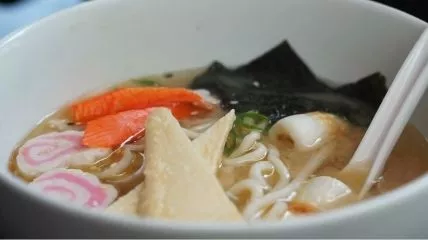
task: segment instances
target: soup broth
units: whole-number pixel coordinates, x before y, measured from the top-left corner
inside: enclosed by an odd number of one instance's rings
[[[45,118],[22,140],[11,154],[9,168],[14,175],[47,194],[74,202],[85,207],[98,208],[117,213],[156,217],[149,211],[144,215],[145,207],[136,206],[146,197],[149,182],[145,183],[146,169],[146,147],[151,146],[145,136],[145,122],[158,107],[168,107],[192,143],[232,110],[237,112],[233,127],[228,133],[221,159],[213,173],[220,184],[224,193],[243,218],[249,220],[256,218],[267,220],[279,220],[345,206],[358,200],[356,195],[365,175],[356,173],[343,174],[342,170],[349,161],[362,138],[367,127],[365,116],[352,113],[336,114],[343,106],[338,107],[323,95],[321,101],[332,103],[327,108],[315,101],[313,92],[303,91],[301,86],[297,92],[305,94],[286,99],[282,96],[269,103],[274,105],[283,98],[285,102],[277,106],[263,106],[263,100],[253,103],[242,94],[265,97],[273,91],[258,81],[263,74],[253,74],[251,84],[262,90],[229,93],[234,86],[223,88],[216,84],[210,85],[209,79],[217,73],[222,76],[217,79],[231,78],[224,82],[231,85],[237,72],[239,78],[251,72],[242,67],[235,72],[223,69],[218,72],[219,66],[214,65],[207,69],[199,68],[128,80],[106,88],[103,92],[77,100]],[[422,134],[413,125],[408,124],[389,158],[382,176],[373,185],[366,199],[392,190],[406,184],[428,171],[428,144]],[[138,100],[134,109],[112,112],[103,105],[85,109],[80,115],[75,114],[81,106],[90,106],[86,99],[92,99],[91,104],[102,96],[109,98],[117,98],[107,94],[119,92],[118,97],[135,90],[127,101],[133,101],[140,90],[144,92]],[[210,107],[184,100],[199,97]],[[159,177],[158,184],[162,184],[163,179],[173,170],[165,170]],[[268,198],[288,188],[290,192],[270,200]],[[126,102],[115,103],[108,108],[122,108]],[[318,165],[299,180],[312,163]],[[122,137],[123,133],[128,133],[125,141],[113,142]],[[181,219],[169,212],[164,218]],[[262,63],[255,61],[246,66],[258,66]],[[297,103],[301,100],[306,104],[304,110]],[[165,152],[177,146],[165,145]],[[171,104],[168,99],[175,94],[176,98]],[[87,114],[95,114],[92,119],[86,120]],[[209,203],[199,202],[206,208],[210,208]],[[181,190],[184,196],[190,187]],[[199,179],[192,179],[193,184],[198,184]],[[83,199],[89,193],[91,200]],[[309,88],[322,88],[308,84]],[[346,87],[337,91],[345,93]],[[97,191],[98,201],[92,191]],[[215,144],[206,144],[205,149]],[[110,113],[98,115],[103,111]],[[289,104],[290,109],[282,105]],[[276,114],[271,108],[276,107]],[[331,91],[327,94],[338,94]],[[199,220],[207,220],[202,216]]]

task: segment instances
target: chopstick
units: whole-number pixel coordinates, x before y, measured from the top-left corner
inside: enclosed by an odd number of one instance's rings
[[[359,196],[363,197],[371,187],[374,181],[383,169],[385,162],[396,143],[419,100],[422,96],[427,86],[428,78],[428,69],[427,65],[428,57],[428,29],[425,29],[404,62],[389,89],[372,121],[361,142],[348,165],[341,172],[352,171],[356,169],[366,171],[370,171],[362,188],[361,188]]]

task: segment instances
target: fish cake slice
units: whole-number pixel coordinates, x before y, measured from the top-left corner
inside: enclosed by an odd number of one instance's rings
[[[144,183],[141,183],[138,185],[133,189],[125,195],[121,197],[108,207],[106,208],[105,212],[112,213],[118,213],[126,215],[137,215],[137,208],[139,199],[139,195]]]
[[[143,188],[140,194],[140,199],[138,209],[139,215],[146,217],[151,217],[164,219],[177,220],[199,221],[203,220],[220,221],[236,221],[242,219],[240,214],[235,205],[229,200],[217,179],[212,170],[204,160],[199,152],[195,149],[175,118],[174,118],[169,110],[164,108],[160,108],[155,110],[150,114],[147,122],[146,137],[146,153],[145,180]]]
[[[233,124],[236,118],[234,109],[232,110],[224,116],[215,123],[207,130],[203,133],[197,138],[192,141],[193,146],[202,156],[202,157],[208,165],[212,172],[215,173],[217,170],[222,159],[223,153],[227,138],[233,126]]]
[[[221,159],[227,137],[231,129],[236,118],[234,110],[232,110],[215,123],[207,130],[194,140],[192,142],[194,148],[200,152],[203,158],[213,172],[214,173],[216,172]],[[128,215],[137,215],[137,208],[139,197],[139,193],[141,190],[143,184],[138,184],[135,188],[125,195],[120,198],[107,208],[106,212],[123,214]]]

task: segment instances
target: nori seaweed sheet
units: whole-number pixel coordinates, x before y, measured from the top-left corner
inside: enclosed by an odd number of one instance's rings
[[[213,62],[205,72],[195,78],[189,86],[193,89],[206,89],[220,98],[224,109],[228,110],[233,108],[239,113],[252,110],[268,116],[271,122],[273,123],[284,117],[295,114],[317,111],[332,113],[345,118],[355,124],[362,126],[368,126],[387,91],[385,77],[379,73],[373,73],[353,83],[344,85],[335,89],[328,86],[315,75],[290,46],[286,40],[261,56],[245,64],[234,69],[228,68],[218,61]]]

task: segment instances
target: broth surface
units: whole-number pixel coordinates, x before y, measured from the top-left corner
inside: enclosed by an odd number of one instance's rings
[[[408,183],[426,173],[428,169],[428,144],[423,135],[410,123],[405,129],[387,162],[383,175],[371,190],[367,197],[375,196],[389,191]],[[330,176],[337,177],[338,172],[344,167],[352,156],[364,134],[365,129],[348,123],[339,128],[342,130],[336,132],[332,141],[334,145],[334,151],[317,171],[312,176]],[[100,179],[103,183],[112,184],[119,192],[119,196],[123,196],[143,181],[144,153],[134,153],[131,164],[120,175]],[[50,122],[54,120],[63,121],[71,129],[81,130],[83,126],[75,125],[72,121],[68,105],[46,118],[21,141],[20,146],[26,141],[42,134],[56,131]],[[191,80],[203,69],[192,69],[167,74],[145,77],[141,79],[148,79],[168,87],[187,87]],[[280,158],[290,171],[292,179],[300,172],[313,152],[298,152],[286,147],[276,146],[280,152]],[[224,189],[228,189],[239,181],[247,178],[250,166],[233,167],[229,166],[219,166],[217,177]],[[84,168],[85,172],[100,173],[113,163],[118,162],[124,155],[123,148],[115,149],[108,157],[97,162],[96,167]],[[9,168],[16,176],[28,182],[34,180],[19,172],[16,164],[17,148],[11,153]],[[301,215],[318,211],[309,205],[290,202],[290,211]],[[242,212],[250,194],[244,192],[235,203]],[[138,81],[131,79],[109,88],[128,87],[139,87]],[[267,181],[273,185],[278,179],[278,175],[268,171],[265,175]],[[345,176],[346,182],[352,189],[353,181],[358,182],[355,176]],[[192,119],[181,122],[183,126],[188,126],[194,121],[201,121],[205,119]],[[219,107],[213,114],[205,118],[225,115]],[[265,135],[260,141],[267,145],[271,144]]]

